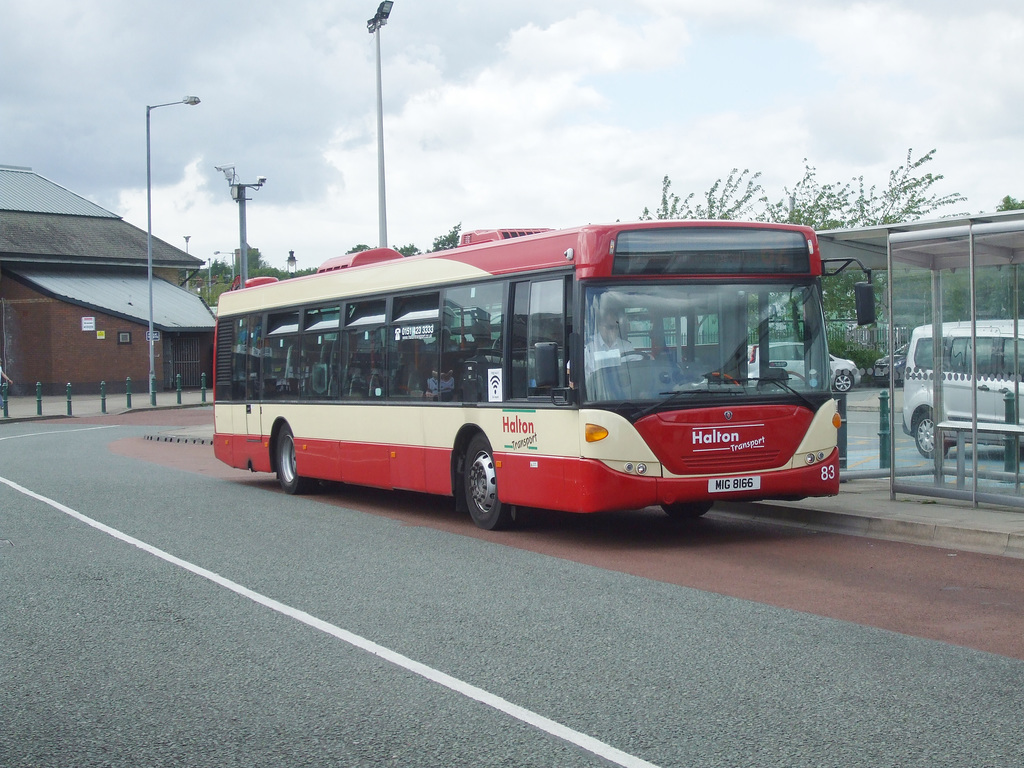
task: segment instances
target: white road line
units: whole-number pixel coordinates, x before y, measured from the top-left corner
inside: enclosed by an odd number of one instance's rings
[[[74,432],[78,432],[117,428],[123,425],[105,425],[103,426],[97,426],[63,430],[57,429],[45,432],[29,433],[0,437],[0,441],[25,438],[27,437],[44,436],[59,434],[66,434]]]
[[[208,580],[237,594],[307,625],[462,695],[468,697],[624,768],[658,768],[656,765],[624,752],[596,739],[508,701],[492,693],[451,676],[304,612],[256,592],[206,569],[179,558],[120,531],[90,518],[56,501],[28,489],[4,477],[0,477],[0,482],[16,491],[45,504],[121,541],[138,548],[169,563]]]

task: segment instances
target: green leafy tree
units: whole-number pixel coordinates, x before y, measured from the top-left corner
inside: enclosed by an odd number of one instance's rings
[[[358,253],[372,249],[372,246],[365,244],[360,243],[354,246],[347,251],[346,255]]]
[[[671,191],[671,180],[667,175],[663,178],[661,202],[653,217],[660,220],[669,219],[712,219],[735,220],[753,217],[755,210],[755,206],[760,199],[756,196],[763,190],[757,181],[761,176],[760,172],[752,174],[747,168],[741,172],[735,167],[725,180],[719,179],[705,192],[699,202],[694,202],[696,196],[693,192],[683,199]],[[645,208],[640,218],[645,221],[653,219],[649,209]]]
[[[1006,195],[996,207],[996,211],[1005,211],[1020,210],[1024,209],[1024,200],[1018,200],[1008,195]]]
[[[459,245],[462,225],[460,221],[447,234],[436,237],[433,242],[431,252],[453,249]]]
[[[418,247],[413,244],[409,244],[401,247],[395,247],[394,249],[401,253],[405,257],[413,256],[421,253]]]

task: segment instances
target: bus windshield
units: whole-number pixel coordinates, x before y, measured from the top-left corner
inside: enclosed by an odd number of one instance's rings
[[[768,398],[789,398],[830,393],[829,362],[819,290],[813,279],[785,282],[636,284],[589,286],[584,293],[584,403],[605,403],[713,398],[725,395],[750,394]]]

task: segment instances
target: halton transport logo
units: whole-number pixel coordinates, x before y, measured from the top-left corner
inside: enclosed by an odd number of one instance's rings
[[[726,426],[711,426],[692,429],[691,446],[694,452],[735,452],[766,448],[766,439],[763,422],[750,424],[734,424]]]
[[[505,446],[514,450],[537,450],[538,435],[534,423],[530,420],[522,418],[517,414],[502,417],[502,432],[509,441]]]

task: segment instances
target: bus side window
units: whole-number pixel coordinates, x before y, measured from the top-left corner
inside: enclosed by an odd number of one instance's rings
[[[385,299],[375,299],[351,303],[345,306],[342,360],[339,373],[340,392],[342,399],[357,400],[375,399],[384,397],[384,386],[383,377],[384,363]]]

